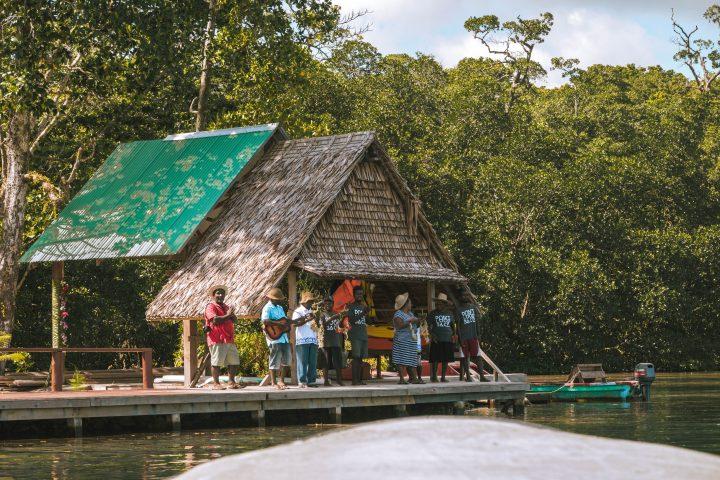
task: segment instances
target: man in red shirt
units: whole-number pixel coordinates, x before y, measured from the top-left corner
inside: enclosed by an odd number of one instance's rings
[[[221,368],[227,367],[229,378],[229,389],[243,388],[234,381],[239,367],[239,354],[234,341],[234,322],[236,318],[233,308],[223,302],[228,288],[220,284],[211,288],[209,292],[213,300],[207,306],[205,312],[205,329],[207,342],[211,357],[211,365],[213,381],[213,389],[223,389],[219,379]]]

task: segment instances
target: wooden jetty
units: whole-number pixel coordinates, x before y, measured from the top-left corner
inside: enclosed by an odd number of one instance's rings
[[[292,387],[282,391],[267,387],[248,387],[238,390],[182,389],[40,392],[24,392],[0,393],[0,422],[55,420],[67,420],[77,435],[81,435],[83,419],[94,418],[150,416],[167,416],[168,424],[180,429],[183,415],[215,413],[249,412],[260,427],[265,424],[266,412],[284,410],[328,410],[334,422],[341,422],[343,408],[393,406],[398,414],[404,414],[408,406],[419,404],[450,404],[461,410],[460,402],[475,401],[495,401],[505,403],[516,416],[523,411],[525,393],[530,387],[525,381],[502,382],[468,382],[429,383],[422,385],[398,385],[395,380],[372,380],[367,386],[338,386],[301,389]]]

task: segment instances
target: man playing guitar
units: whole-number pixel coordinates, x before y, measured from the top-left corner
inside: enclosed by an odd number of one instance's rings
[[[278,288],[273,288],[267,295],[268,301],[262,310],[261,319],[266,336],[266,340],[269,348],[269,368],[271,384],[281,390],[287,388],[284,380],[285,374],[284,369],[291,366],[291,351],[288,334],[290,323],[281,304],[285,297],[282,291]]]

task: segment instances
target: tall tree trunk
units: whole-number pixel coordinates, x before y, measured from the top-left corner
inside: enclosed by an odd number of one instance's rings
[[[201,131],[205,129],[207,122],[207,107],[210,85],[210,74],[211,66],[210,59],[212,43],[214,36],[215,10],[216,4],[216,0],[208,0],[209,5],[208,22],[206,27],[201,70],[200,83],[197,108],[196,112],[196,120],[195,131]]]
[[[19,261],[24,223],[24,218],[28,185],[24,177],[28,167],[31,154],[31,134],[34,130],[34,120],[32,116],[25,112],[14,113],[10,120],[5,140],[6,175],[4,182],[3,202],[1,211],[3,221],[0,247],[0,331],[6,333],[12,333],[15,317],[17,283],[19,274]]]

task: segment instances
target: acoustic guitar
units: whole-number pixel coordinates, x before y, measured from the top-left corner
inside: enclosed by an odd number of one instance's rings
[[[263,323],[263,330],[266,336],[271,340],[277,340],[285,333],[289,332],[292,325],[301,323],[309,317],[314,316],[314,313],[311,312],[306,315],[295,320],[291,320],[286,317],[277,320],[273,320]]]

